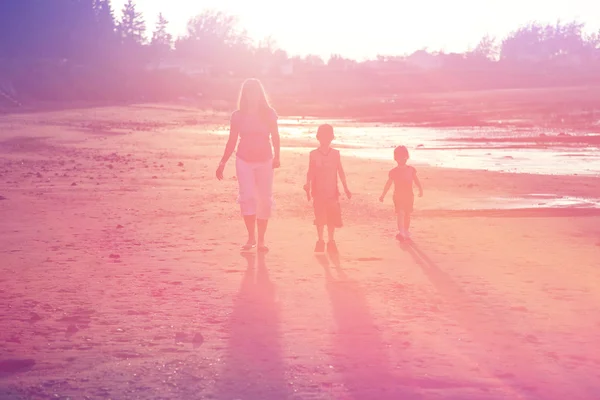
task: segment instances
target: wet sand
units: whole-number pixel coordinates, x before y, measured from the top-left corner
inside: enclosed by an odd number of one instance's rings
[[[521,198],[536,192],[587,198],[597,196],[599,178],[496,173],[480,171],[418,167],[426,195],[416,201],[412,246],[396,243],[391,203],[377,201],[391,163],[343,157],[353,198],[342,202],[345,226],[338,234],[339,257],[315,257],[311,208],[302,191],[307,155],[284,150],[281,169],[276,171],[276,212],[267,235],[271,251],[265,256],[241,256],[237,248],[244,240],[244,228],[238,214],[233,163],[229,162],[224,183],[212,178],[226,139],[214,132],[224,116],[165,106],[78,110],[4,117],[0,124],[0,325],[0,399],[89,398],[224,399],[595,399],[600,391],[600,313],[600,217],[593,208],[478,209],[476,205],[491,197]]]

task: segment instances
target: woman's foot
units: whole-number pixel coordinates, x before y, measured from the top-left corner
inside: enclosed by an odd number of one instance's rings
[[[251,239],[249,239],[246,244],[245,244],[241,247],[241,251],[249,251],[255,248],[256,246],[256,241]]]
[[[260,253],[267,253],[269,250],[269,248],[263,244],[262,245],[258,245],[257,250]]]
[[[400,232],[396,235],[396,239],[401,242],[405,240],[405,237],[403,233],[404,232]]]

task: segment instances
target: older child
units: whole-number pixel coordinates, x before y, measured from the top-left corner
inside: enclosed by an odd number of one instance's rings
[[[383,202],[386,195],[393,183],[394,185],[394,191],[393,198],[397,220],[398,233],[396,237],[399,240],[410,240],[410,235],[409,231],[410,223],[410,217],[413,210],[414,201],[413,182],[419,190],[419,197],[422,197],[423,193],[421,184],[416,174],[416,168],[407,165],[409,154],[406,146],[397,146],[394,151],[394,158],[398,166],[389,171],[388,178],[379,201]]]
[[[319,126],[317,133],[317,139],[321,145],[316,149],[310,152],[309,165],[306,183],[304,187],[308,200],[313,199],[313,203],[315,219],[314,223],[317,229],[318,239],[315,248],[315,252],[325,252],[325,245],[323,233],[324,227],[328,226],[328,236],[327,251],[331,253],[337,253],[337,248],[334,237],[335,229],[342,227],[341,211],[339,202],[338,175],[346,195],[350,200],[351,194],[348,188],[345,175],[338,150],[331,148],[331,143],[334,138],[333,126],[327,124]]]

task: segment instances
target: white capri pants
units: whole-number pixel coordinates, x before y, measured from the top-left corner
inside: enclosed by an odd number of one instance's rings
[[[236,156],[236,171],[239,188],[239,194],[238,201],[243,216],[256,215],[256,218],[265,220],[270,218],[273,202],[272,196],[274,171],[273,170],[273,161],[269,160],[264,162],[247,162]]]

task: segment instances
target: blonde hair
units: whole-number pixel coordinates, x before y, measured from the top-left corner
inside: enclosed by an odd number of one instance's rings
[[[258,103],[257,105],[258,110],[261,115],[265,115],[271,108],[265,91],[263,86],[259,80],[254,78],[250,78],[243,82],[240,92],[238,102],[238,109],[243,112],[247,112],[250,107],[250,98],[252,93],[255,93],[254,97]]]

